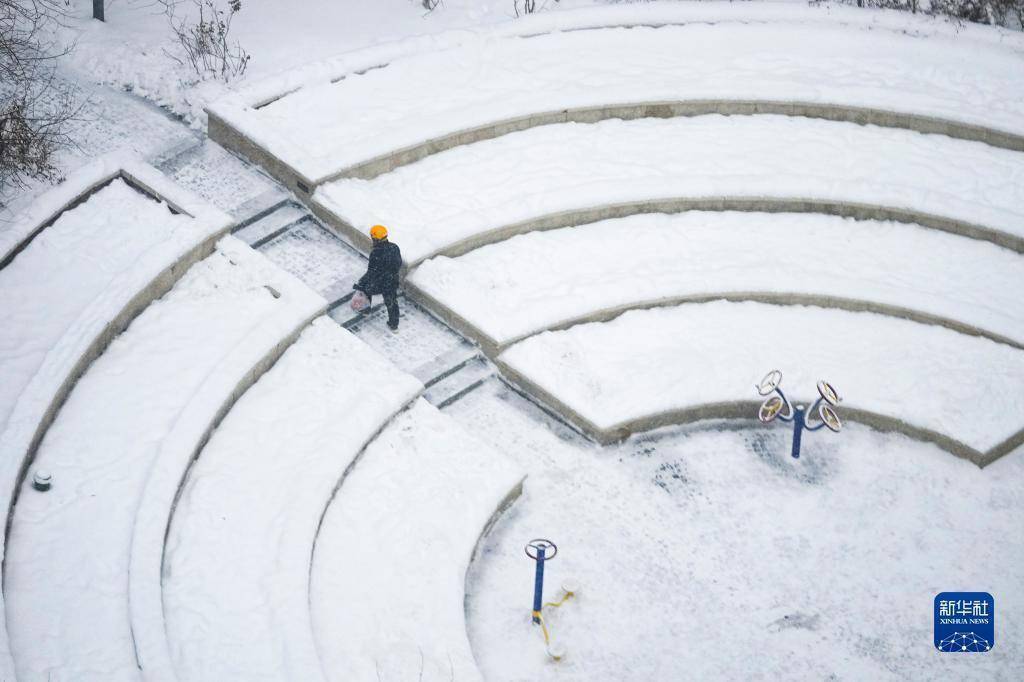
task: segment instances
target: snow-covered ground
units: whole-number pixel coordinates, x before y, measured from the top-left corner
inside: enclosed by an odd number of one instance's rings
[[[654,199],[698,197],[802,198],[888,206],[948,217],[1024,238],[1024,154],[945,137],[878,127],[781,116],[710,116],[688,118],[549,125],[446,151],[370,180],[344,179],[322,185],[313,198],[355,227],[385,223],[409,263],[416,262],[463,240],[508,225],[562,211]]]
[[[6,423],[20,395],[49,355],[57,349],[68,356],[67,370],[77,359],[74,348],[88,346],[99,329],[119,313],[129,298],[146,286],[158,273],[204,237],[188,216],[172,214],[166,205],[154,201],[128,186],[123,180],[115,180],[73,210],[65,212],[53,225],[46,229],[0,273],[0,306],[4,311],[5,323],[0,328],[0,370],[4,377],[0,397],[0,432]],[[81,320],[84,310],[103,302],[95,320]],[[64,377],[54,376],[57,386]]]
[[[163,594],[172,659],[181,680],[314,680],[320,678],[320,667],[310,626],[309,600],[310,558],[320,521],[338,481],[376,432],[423,387],[326,317],[314,322],[276,364],[235,406],[196,461],[176,508],[168,538]]]
[[[181,275],[181,262],[228,228],[228,218],[164,179],[154,169],[129,158],[110,156],[85,166],[22,212],[0,237],[0,251],[15,256],[0,272],[0,308],[4,311],[0,330],[0,368],[4,380],[0,396],[0,508],[9,509],[24,464],[80,373],[120,324],[125,324],[140,306]],[[117,175],[124,172],[166,199],[181,213],[172,213],[169,205],[136,191]],[[0,624],[0,674],[12,667],[4,628]],[[71,210],[63,210],[81,194],[88,198]],[[30,241],[24,241],[53,220]],[[5,544],[6,528],[0,546]]]
[[[252,57],[242,84],[352,50],[407,37],[511,19],[513,15],[511,3],[492,0],[446,0],[434,13],[427,14],[417,0],[303,0],[300,6],[282,0],[245,0],[232,25],[231,35]],[[179,60],[183,57],[160,3],[143,0],[126,0],[108,4],[105,23],[91,20],[92,4],[89,0],[72,0],[62,36],[76,43],[71,65],[75,72],[117,88],[126,89],[169,108],[173,112],[201,123],[204,119],[202,107],[227,93],[232,87],[211,79],[195,85],[197,74]],[[190,3],[177,3],[177,18],[194,17]],[[592,5],[592,0],[560,0],[563,7]]]
[[[407,280],[457,313],[499,345],[602,310],[682,297],[741,292],[782,292],[864,300],[922,312],[960,322],[1024,343],[1024,304],[1019,293],[1024,285],[1024,259],[1019,254],[984,242],[901,223],[851,220],[825,215],[724,212],[690,212],[673,215],[651,214],[517,236],[456,258],[436,257],[421,264]]]
[[[137,665],[128,615],[129,552],[141,496],[155,461],[175,459],[167,449],[177,431],[192,431],[179,479],[199,439],[238,382],[265,353],[324,304],[321,298],[230,236],[221,241],[218,251],[192,268],[167,295],[147,308],[90,368],[74,390],[38,450],[35,467],[51,472],[55,486],[44,495],[34,491],[27,480],[16,505],[5,560],[5,591],[12,648],[20,679],[135,680]],[[193,403],[208,407],[195,425],[186,418]],[[234,377],[222,377],[234,360],[251,359]]]
[[[848,406],[896,418],[947,436],[983,453],[1024,428],[1024,351],[985,339],[877,314],[808,307],[719,302],[628,312],[610,322],[587,324],[531,337],[507,349],[499,358],[601,429],[612,429],[628,421],[672,410],[722,402],[758,399],[753,387],[768,370],[779,368],[786,375],[785,388],[792,401],[814,401],[816,381],[824,379],[836,386]],[[999,409],[978,409],[997,399]]]
[[[1024,514],[1024,462],[1019,451],[981,470],[932,446],[850,425],[840,434],[822,432],[806,435],[802,459],[791,460],[786,426],[739,428],[723,424],[661,430],[609,448],[595,448],[509,395],[497,382],[461,400],[447,412],[528,471],[524,494],[488,538],[469,578],[468,618],[471,643],[485,679],[496,681],[579,680],[842,679],[865,680],[927,679],[1018,680],[1024,673],[1020,642],[1024,635],[1024,535],[1016,531]],[[986,655],[938,655],[931,643],[932,600],[939,591],[984,589],[996,596],[996,645]],[[546,657],[540,630],[530,623],[533,565],[523,554],[523,544],[537,536],[558,542],[560,555],[546,566],[545,599],[557,598],[561,581],[574,577],[581,586],[578,596],[556,610],[544,610],[554,641],[567,647],[567,657],[556,665]]]
[[[343,482],[324,519],[313,556],[310,601],[320,657],[331,680],[416,679],[427,681],[481,680],[467,639],[463,603],[466,575],[478,538],[492,516],[521,479],[520,469],[488,445],[470,434],[421,399],[390,423]]]
[[[939,118],[1024,133],[1024,101],[1005,94],[1024,90],[1024,55],[1008,48],[978,45],[958,38],[921,39],[886,30],[867,31],[838,24],[834,26],[768,23],[722,23],[586,30],[524,38],[482,37],[457,47],[415,54],[340,80],[326,78],[254,110],[223,109],[250,136],[315,183],[346,168],[434,138],[504,120],[564,109],[644,102],[696,101],[721,99],[808,102],[873,108]],[[928,70],[906,68],[907,64],[929,64]]]
[[[38,453],[56,477],[49,493],[25,489],[14,514],[4,593],[21,679],[229,678],[232,664],[247,669],[245,679],[274,676],[300,647],[313,645],[332,679],[450,678],[455,658],[465,661],[461,574],[477,511],[459,515],[456,545],[422,531],[483,489],[431,495],[440,480],[490,479],[492,456],[529,473],[525,493],[486,541],[469,572],[468,620],[472,653],[486,679],[1024,678],[1021,448],[982,470],[933,447],[856,426],[808,435],[799,461],[788,459],[788,429],[727,423],[664,430],[603,448],[581,439],[494,379],[455,395],[443,411],[465,428],[457,439],[447,418],[420,404],[394,421],[353,470],[324,516],[324,543],[311,567],[310,513],[349,463],[334,454],[381,421],[340,401],[367,378],[379,382],[397,374],[323,319],[232,409],[186,480],[161,586],[163,545],[176,492],[209,419],[263,349],[244,343],[225,351],[212,333],[249,311],[221,305],[236,289],[182,286],[142,315],[86,374]],[[881,102],[898,91],[912,110],[927,93],[945,93],[921,112],[1017,128],[1022,36],[900,14],[801,3],[621,3],[585,9],[588,0],[549,2],[543,14],[497,26],[510,16],[509,0],[449,0],[426,17],[418,0],[246,0],[235,34],[254,56],[247,80],[195,83],[187,67],[176,66],[166,21],[147,0],[108,3],[108,24],[85,21],[91,2],[72,0],[65,35],[79,40],[59,76],[87,88],[89,116],[75,124],[82,146],[57,160],[64,172],[103,151],[132,148],[176,180],[241,220],[287,200],[288,190],[201,137],[202,107],[231,90],[242,101],[393,61],[404,70],[434,66],[463,54],[480,60],[450,103],[433,90],[418,109],[403,99],[429,86],[418,79],[404,93],[375,91],[397,72],[387,68],[343,81],[367,94],[340,111],[389,114],[364,123],[383,149],[412,139],[410,122],[429,108],[433,130],[484,120],[498,110],[465,106],[503,98],[535,65],[500,61],[504,47],[550,45],[563,39],[586,53],[596,30],[535,39],[511,36],[609,24],[687,22],[687,29],[611,31],[601,36],[711,35],[728,22],[749,44],[706,45],[707,54],[755,55],[777,35],[849,35],[821,47],[797,68],[836,68],[818,89],[779,77],[806,96]],[[454,150],[360,186],[340,209],[361,224],[385,220],[407,255],[421,258],[453,240],[547,213],[610,202],[714,192],[885,202],[1021,235],[1024,154],[898,131],[770,117],[706,117],[688,122],[690,137],[664,134],[681,121],[551,127]],[[854,407],[870,399],[977,439],[1022,424],[1020,352],[947,330],[861,314],[748,306],[749,316],[718,315],[732,303],[629,314],[686,321],[634,326],[629,315],[596,329],[582,326],[549,338],[582,340],[540,358],[551,367],[548,387],[609,416],[689,397],[704,403],[728,382],[729,399],[755,400],[751,384],[782,357],[787,389],[811,392],[814,380],[827,374]],[[777,231],[828,222],[844,229],[816,253],[862,271],[846,273],[851,287],[944,310],[961,321],[1000,325],[1013,318],[1016,265],[1009,251],[909,226],[797,217]],[[402,331],[392,336],[377,313],[355,319],[345,305],[330,315],[402,369],[432,380],[473,381],[466,342],[404,298]],[[554,292],[535,312],[518,295],[542,297],[544,250],[589,230],[607,229],[608,250],[630,250],[628,238],[600,225],[520,239],[452,262],[513,270],[539,278],[535,289],[509,286],[509,328],[535,330],[574,309],[555,301],[622,301],[592,281],[585,292]],[[263,253],[331,299],[344,293],[365,262],[301,212],[284,210],[242,236],[287,232],[260,245]],[[986,589],[996,596],[996,647],[985,655],[938,656],[931,645],[931,600],[940,589]],[[548,568],[548,598],[565,577],[579,577],[583,590],[547,620],[570,655],[559,665],[544,657],[541,635],[529,622],[532,564],[521,553],[525,541],[551,536],[562,553]],[[549,96],[611,94],[619,74],[575,69]],[[351,562],[349,540],[391,539],[386,567]],[[892,70],[877,74],[878,89],[857,88],[868,68],[893,56],[881,35],[901,46]],[[623,287],[631,260],[589,255]],[[759,73],[764,64],[708,64],[705,75]],[[191,397],[182,392],[198,370],[181,357],[201,357],[210,373]],[[784,45],[765,64],[796,65],[803,41]],[[876,234],[878,247],[898,250],[871,263],[854,248]],[[24,207],[41,187],[0,195],[8,209]],[[309,338],[322,331],[339,343],[328,362]],[[175,396],[188,403],[170,426],[157,413]],[[307,151],[333,146],[343,161],[347,142],[313,135]],[[879,271],[898,257],[924,259],[885,279]],[[427,608],[428,630],[391,624]],[[169,300],[188,298],[194,317],[167,314]],[[651,58],[626,53],[616,68],[645,69]],[[693,92],[722,92],[735,83],[693,83]],[[707,259],[706,287],[729,279]],[[562,70],[553,47],[538,61],[547,71]],[[595,353],[589,340],[606,334],[615,347]],[[415,559],[443,544],[426,571]],[[288,325],[262,328],[268,346]],[[500,281],[502,273],[472,274],[470,282]],[[797,281],[788,261],[780,261],[777,276]],[[254,282],[245,300],[273,295]],[[489,27],[438,35],[438,31],[481,23]],[[687,286],[665,267],[666,287]],[[38,288],[51,287],[63,274],[55,270]]]

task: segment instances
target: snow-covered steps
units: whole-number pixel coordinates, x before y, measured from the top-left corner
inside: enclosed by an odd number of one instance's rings
[[[106,346],[147,304],[168,290],[189,266],[212,251],[215,240],[229,228],[230,218],[170,182],[156,170],[129,157],[109,155],[71,174],[65,181],[37,199],[16,221],[5,226],[0,243],[0,251],[8,255],[0,272],[0,468],[0,507],[6,515],[26,464],[79,377]],[[0,677],[8,645],[0,617]]]
[[[159,164],[160,170],[171,176],[176,183],[190,190],[241,221],[250,216],[254,210],[270,201],[277,202],[288,198],[290,194],[264,172],[232,154],[216,143],[205,138],[202,142],[191,146],[179,153],[168,157]]]
[[[277,234],[271,233],[253,244],[270,260],[297,276],[332,303],[352,292],[352,286],[366,271],[367,260],[360,253],[327,230],[312,216],[307,212],[302,216],[292,219],[284,231]],[[285,215],[292,215],[290,210]]]
[[[444,375],[428,387],[424,394],[424,398],[430,403],[440,409],[448,407],[478,388],[488,379],[494,375],[494,367],[480,355],[476,355],[453,371]]]
[[[357,52],[274,77],[228,97],[209,109],[211,137],[262,164],[292,189],[305,194],[325,180],[343,175],[368,177],[451,147],[538,125],[575,120],[590,122],[609,118],[660,117],[709,113],[783,113],[900,127],[985,141],[1024,150],[1024,101],[1006,94],[1024,91],[1024,57],[1021,39],[1010,32],[957,31],[938,22],[852,12],[847,7],[809,8],[777,3],[766,7],[703,2],[696,7],[656,5],[557,13],[492,28],[434,36]]]
[[[503,456],[462,429],[458,424],[421,400],[399,416],[374,441],[340,487],[323,520],[313,556],[310,602],[318,651],[330,680],[480,680],[466,634],[464,606],[466,574],[479,539],[497,516],[521,491],[522,473]]]
[[[979,337],[965,335],[940,327],[878,315],[808,307],[719,302],[628,312],[610,322],[579,325],[564,331],[541,333],[510,347],[497,360],[506,376],[603,443],[616,440],[630,433],[668,424],[718,417],[755,418],[759,401],[752,387],[770,368],[783,370],[791,400],[814,400],[816,380],[826,379],[837,387],[845,400],[838,411],[842,417],[929,440],[982,466],[1024,442],[1024,351]]]
[[[130,582],[146,576],[146,568],[155,570],[158,603],[162,545],[177,489],[199,447],[238,395],[258,377],[325,302],[301,283],[231,236],[224,237],[213,254],[190,269],[168,294],[148,307],[101,355],[77,384],[39,448],[35,464],[53,475],[53,489],[37,493],[26,480],[14,507],[4,575],[11,643],[19,679],[130,680],[153,671],[142,646],[156,627],[162,638],[163,624],[138,619],[130,625],[129,612],[147,604],[129,595]],[[151,560],[132,562],[136,555]]]
[[[237,225],[232,234],[254,248],[258,248],[296,226],[308,213],[303,207],[292,201],[284,200],[272,203],[269,207],[259,209],[249,218]]]
[[[167,542],[163,594],[171,656],[181,680],[315,680],[321,677],[310,624],[308,589],[313,543],[323,515],[339,481],[382,426],[420,392],[423,386],[325,317],[315,321],[277,363],[235,406],[202,452],[191,471],[176,508]]]
[[[668,120],[606,121],[590,125],[573,123],[545,126],[446,151],[371,180],[345,179],[324,184],[314,195],[313,210],[358,245],[364,243],[366,226],[379,222],[388,226],[409,265],[436,254],[454,256],[516,234],[639,213],[676,212],[689,209],[812,212],[909,222],[991,241],[1024,253],[1024,154],[976,143],[907,131],[794,117],[766,116],[741,117],[703,116]]]
[[[390,360],[403,371],[413,374],[425,382],[430,381],[432,377],[426,369],[428,365],[438,363],[440,359],[460,352],[467,346],[464,339],[408,298],[400,295],[398,299],[400,311],[400,327],[397,333],[391,332],[386,325],[387,314],[380,297],[374,297],[374,306],[371,312],[364,314],[355,313],[347,303],[332,309],[328,314],[340,324]]]
[[[609,319],[630,308],[658,306],[725,296],[870,310],[942,325],[1017,345],[1024,346],[1024,256],[992,244],[902,223],[862,221],[822,215],[695,211],[673,215],[649,214],[524,235],[481,248],[457,258],[437,257],[426,261],[407,278],[404,286],[492,353],[538,331]]]

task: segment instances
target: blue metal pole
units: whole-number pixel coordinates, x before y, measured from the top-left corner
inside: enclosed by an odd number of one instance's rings
[[[533,612],[538,613],[542,610],[543,579],[545,555],[545,547],[536,547],[537,552],[535,578],[535,584],[533,604]],[[536,624],[540,624],[540,618],[534,614],[533,621]]]
[[[794,430],[792,448],[792,457],[798,459],[800,455],[802,433],[805,426],[805,411],[802,405],[794,406],[794,416],[793,420],[794,426]]]

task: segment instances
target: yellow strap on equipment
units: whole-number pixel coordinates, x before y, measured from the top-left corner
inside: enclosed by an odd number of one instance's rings
[[[564,604],[567,600],[574,596],[574,592],[566,591],[565,595],[557,602],[549,602],[544,604],[544,607],[548,607],[557,608]]]
[[[541,611],[532,611],[532,615],[540,625],[544,637],[545,645],[549,647],[551,642],[550,635]],[[558,602],[548,602],[544,604],[542,608],[549,607],[558,608],[575,595],[573,591],[566,591],[563,597]],[[555,660],[559,660],[560,657],[555,657]]]
[[[533,617],[536,618],[541,626],[546,646],[550,644],[550,635],[542,615],[540,611],[533,611]]]

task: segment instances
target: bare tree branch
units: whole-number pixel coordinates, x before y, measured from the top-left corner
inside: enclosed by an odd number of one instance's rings
[[[177,61],[191,65],[200,79],[210,76],[226,81],[243,76],[251,57],[237,41],[231,42],[230,33],[233,18],[242,8],[241,0],[228,0],[226,9],[222,9],[215,0],[192,0],[192,13],[180,19],[176,18],[175,8],[180,4],[174,0],[159,0],[165,4],[167,16],[185,58],[181,59],[170,53],[166,53]]]
[[[63,4],[53,0],[0,0],[0,191],[8,186],[23,187],[31,179],[52,180],[58,176],[53,154],[72,143],[67,133],[68,124],[78,116],[81,109],[74,88],[56,79],[56,62],[70,51],[70,47],[57,45],[54,41],[54,24],[60,24],[65,17]]]

